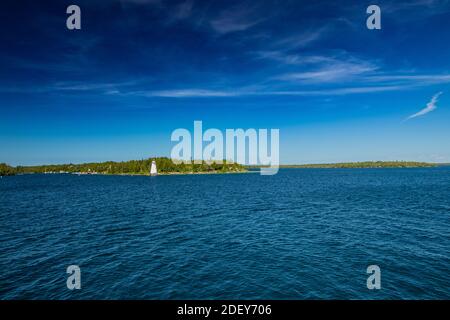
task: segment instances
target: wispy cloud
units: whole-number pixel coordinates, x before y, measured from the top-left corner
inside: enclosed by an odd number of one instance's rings
[[[316,83],[333,82],[346,80],[350,80],[357,76],[375,71],[378,67],[372,64],[365,62],[338,62],[329,64],[317,70],[313,70],[304,72],[289,73],[277,77],[277,79],[282,80],[293,81],[307,83]]]
[[[242,5],[240,6],[236,6],[230,9],[224,11],[217,17],[211,20],[210,23],[212,27],[217,33],[224,34],[239,31],[243,31],[259,23],[264,20],[256,9],[252,7],[246,7]]]
[[[133,86],[139,82],[135,80],[118,82],[104,83],[91,83],[85,82],[87,83],[77,82],[63,82],[57,83],[53,86],[48,89],[50,90],[73,91],[104,91],[109,92],[110,90],[117,89],[123,87]]]
[[[331,88],[311,90],[300,90],[298,91],[294,90],[278,91],[266,92],[262,94],[273,95],[298,96],[333,96],[353,94],[372,93],[401,90],[403,88],[399,86],[367,86],[365,87],[349,87]]]
[[[191,15],[193,7],[193,1],[191,0],[187,0],[177,5],[173,10],[173,12],[172,17],[177,20],[185,19],[189,17]]]
[[[289,65],[300,65],[313,64],[326,63],[326,62],[330,63],[335,61],[334,57],[329,57],[318,55],[306,55],[292,54],[282,51],[272,50],[267,51],[259,51],[253,52],[256,58],[261,59],[273,60],[274,61]]]
[[[425,108],[414,114],[405,119],[405,121],[408,120],[418,117],[423,116],[433,111],[437,108],[436,104],[438,101],[439,96],[443,93],[442,92],[438,92],[438,93],[434,95],[430,101],[431,102],[428,102]]]
[[[429,86],[439,84],[450,83],[450,74],[427,74],[409,73],[394,71],[386,72],[383,68],[379,61],[365,60],[344,53],[336,56],[323,56],[319,55],[305,56],[294,54],[288,54],[281,51],[263,51],[255,53],[258,58],[269,59],[280,62],[286,65],[298,66],[299,71],[291,72],[279,75],[274,75],[272,79],[306,85],[321,84],[333,84],[339,86],[346,82],[370,87],[374,85],[382,87],[395,87],[407,89],[408,88]]]
[[[297,34],[286,36],[288,37],[283,38],[275,43],[276,46],[286,48],[293,49],[298,48],[302,48],[306,47],[312,43],[319,40],[323,38],[324,35],[328,32],[330,27],[327,24],[326,26],[312,30],[306,31]]]
[[[237,91],[224,91],[205,89],[178,89],[180,90],[174,89],[176,90],[165,90],[145,92],[138,92],[135,94],[150,97],[157,97],[178,98],[201,97],[227,97],[240,95],[241,93]]]
[[[449,11],[448,5],[450,0],[408,0],[410,1],[403,2],[397,1],[383,5],[383,10],[389,13],[395,13],[399,11],[404,11],[417,9],[417,7],[422,8],[418,14],[425,15],[432,15],[438,13],[445,12]]]
[[[450,75],[446,74],[425,74],[419,75],[409,74],[379,74],[373,75],[364,79],[365,82],[386,82],[409,83],[421,83],[422,85],[429,84],[436,84],[450,82]]]
[[[340,95],[370,93],[390,91],[400,90],[402,87],[394,86],[370,86],[368,87],[348,87],[308,90],[280,90],[276,91],[266,90],[262,88],[252,90],[247,87],[243,88],[237,88],[226,90],[214,90],[197,88],[195,89],[179,89],[156,91],[146,91],[123,93],[116,92],[117,94],[128,95],[133,95],[149,97],[180,98],[200,98],[223,97],[259,96],[317,96]]]
[[[54,93],[62,94],[69,93],[83,94],[81,93],[94,94],[113,94],[123,92],[125,92],[143,80],[128,80],[130,81],[114,82],[79,82],[81,81],[73,82],[61,82],[42,84],[29,85],[25,86],[18,84],[0,85],[0,92],[13,93],[39,93],[43,94]]]

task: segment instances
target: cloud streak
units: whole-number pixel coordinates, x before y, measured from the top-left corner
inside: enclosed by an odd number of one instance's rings
[[[165,90],[145,92],[140,92],[136,94],[149,97],[155,97],[176,98],[182,98],[205,97],[229,97],[241,95],[239,91],[224,91],[205,89],[181,89],[177,90]]]
[[[328,25],[315,30],[311,30],[298,34],[292,35],[278,41],[275,45],[279,47],[287,48],[291,49],[302,48],[306,47],[312,43],[321,39],[322,39],[325,34],[328,33],[329,27]]]
[[[375,71],[378,67],[365,63],[335,63],[317,70],[309,71],[305,72],[291,73],[283,75],[278,77],[279,80],[295,81],[300,82],[311,83],[338,82],[345,80],[349,80],[355,77],[366,73]]]
[[[247,88],[238,88],[227,90],[214,90],[197,88],[154,91],[145,91],[126,93],[115,92],[116,94],[149,97],[176,98],[194,98],[231,97],[254,96],[314,96],[341,95],[356,94],[371,93],[400,90],[402,88],[395,86],[372,86],[368,87],[346,87],[330,89],[306,90],[282,90],[278,91],[260,90],[251,90]]]
[[[259,51],[253,52],[254,56],[258,59],[263,59],[270,60],[287,65],[307,65],[325,63],[332,63],[336,61],[333,57],[328,57],[320,55],[309,55],[289,54],[282,51],[270,50],[266,51]]]
[[[228,10],[224,11],[216,18],[210,21],[211,26],[217,33],[221,34],[225,34],[233,32],[242,31],[246,30],[250,28],[264,20],[260,15],[256,8],[247,7],[243,5],[239,6],[236,6]]]
[[[443,93],[442,92],[438,92],[438,93],[434,95],[430,101],[431,102],[428,102],[425,108],[414,114],[405,119],[405,121],[415,118],[423,116],[433,111],[437,108],[436,104],[437,104],[439,96]]]

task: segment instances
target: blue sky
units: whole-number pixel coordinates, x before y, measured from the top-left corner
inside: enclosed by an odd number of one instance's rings
[[[407,160],[450,162],[450,0],[374,1],[171,1],[158,0],[82,1],[6,1],[0,3],[0,161],[15,165],[137,159],[153,156],[168,156],[174,143],[170,141],[171,132],[177,128],[193,129],[193,120],[202,120],[204,128],[280,128],[280,160],[282,164],[375,160]],[[66,7],[71,4],[80,5],[82,14],[82,30],[71,31],[66,28]],[[380,5],[382,13],[382,30],[366,29],[366,8],[371,4]],[[425,109],[418,117],[407,118]]]

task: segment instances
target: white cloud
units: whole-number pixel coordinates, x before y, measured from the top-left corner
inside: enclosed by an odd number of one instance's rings
[[[135,79],[130,81],[126,81],[110,83],[94,83],[84,82],[86,83],[80,82],[61,82],[57,83],[52,87],[49,88],[49,90],[76,91],[87,91],[108,90],[112,90],[117,88],[128,87],[134,85],[138,83]]]
[[[297,96],[320,96],[343,95],[353,94],[370,93],[382,92],[391,91],[396,91],[404,88],[397,86],[368,86],[366,87],[346,87],[326,89],[312,90],[292,91],[294,90],[266,92],[262,94],[271,95],[281,95],[290,96],[288,95]]]
[[[337,61],[333,57],[329,57],[317,55],[306,55],[290,54],[282,51],[272,50],[270,51],[257,51],[252,53],[259,59],[265,59],[272,60],[277,62],[281,62],[287,65],[303,65],[312,64],[329,63]]]
[[[306,83],[329,82],[333,82],[345,80],[349,80],[355,77],[366,73],[375,71],[377,67],[369,63],[361,62],[362,63],[342,62],[337,63],[333,63],[322,68],[317,70],[310,71],[285,74],[276,78],[282,80],[302,82]]]
[[[412,119],[418,117],[423,116],[433,111],[437,108],[436,104],[438,101],[439,96],[443,93],[442,92],[438,92],[440,93],[435,94],[430,101],[431,102],[428,102],[425,108],[418,112],[408,117],[406,120]]]
[[[144,96],[157,97],[183,98],[192,97],[226,97],[235,96],[239,94],[237,92],[227,91],[220,91],[205,89],[182,89],[178,90],[169,90],[153,91],[140,94]]]
[[[136,92],[131,94],[136,95],[150,97],[181,98],[193,98],[216,97],[228,97],[251,96],[317,96],[340,95],[370,93],[400,90],[403,88],[396,86],[371,86],[369,87],[346,87],[330,89],[306,90],[290,90],[274,91],[264,90],[261,88],[252,90],[247,87],[245,88],[237,88],[229,90],[192,89],[184,89],[164,90],[158,91]]]

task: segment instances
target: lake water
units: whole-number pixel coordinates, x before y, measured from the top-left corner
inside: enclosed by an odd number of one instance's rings
[[[422,169],[284,169],[274,176],[261,176],[255,173],[244,174],[141,177],[129,176],[25,175],[0,178],[0,299],[385,299],[450,299],[450,167]],[[66,268],[70,265],[80,265],[82,290],[69,291],[66,286]],[[381,268],[381,290],[368,290],[366,267],[373,264]]]

